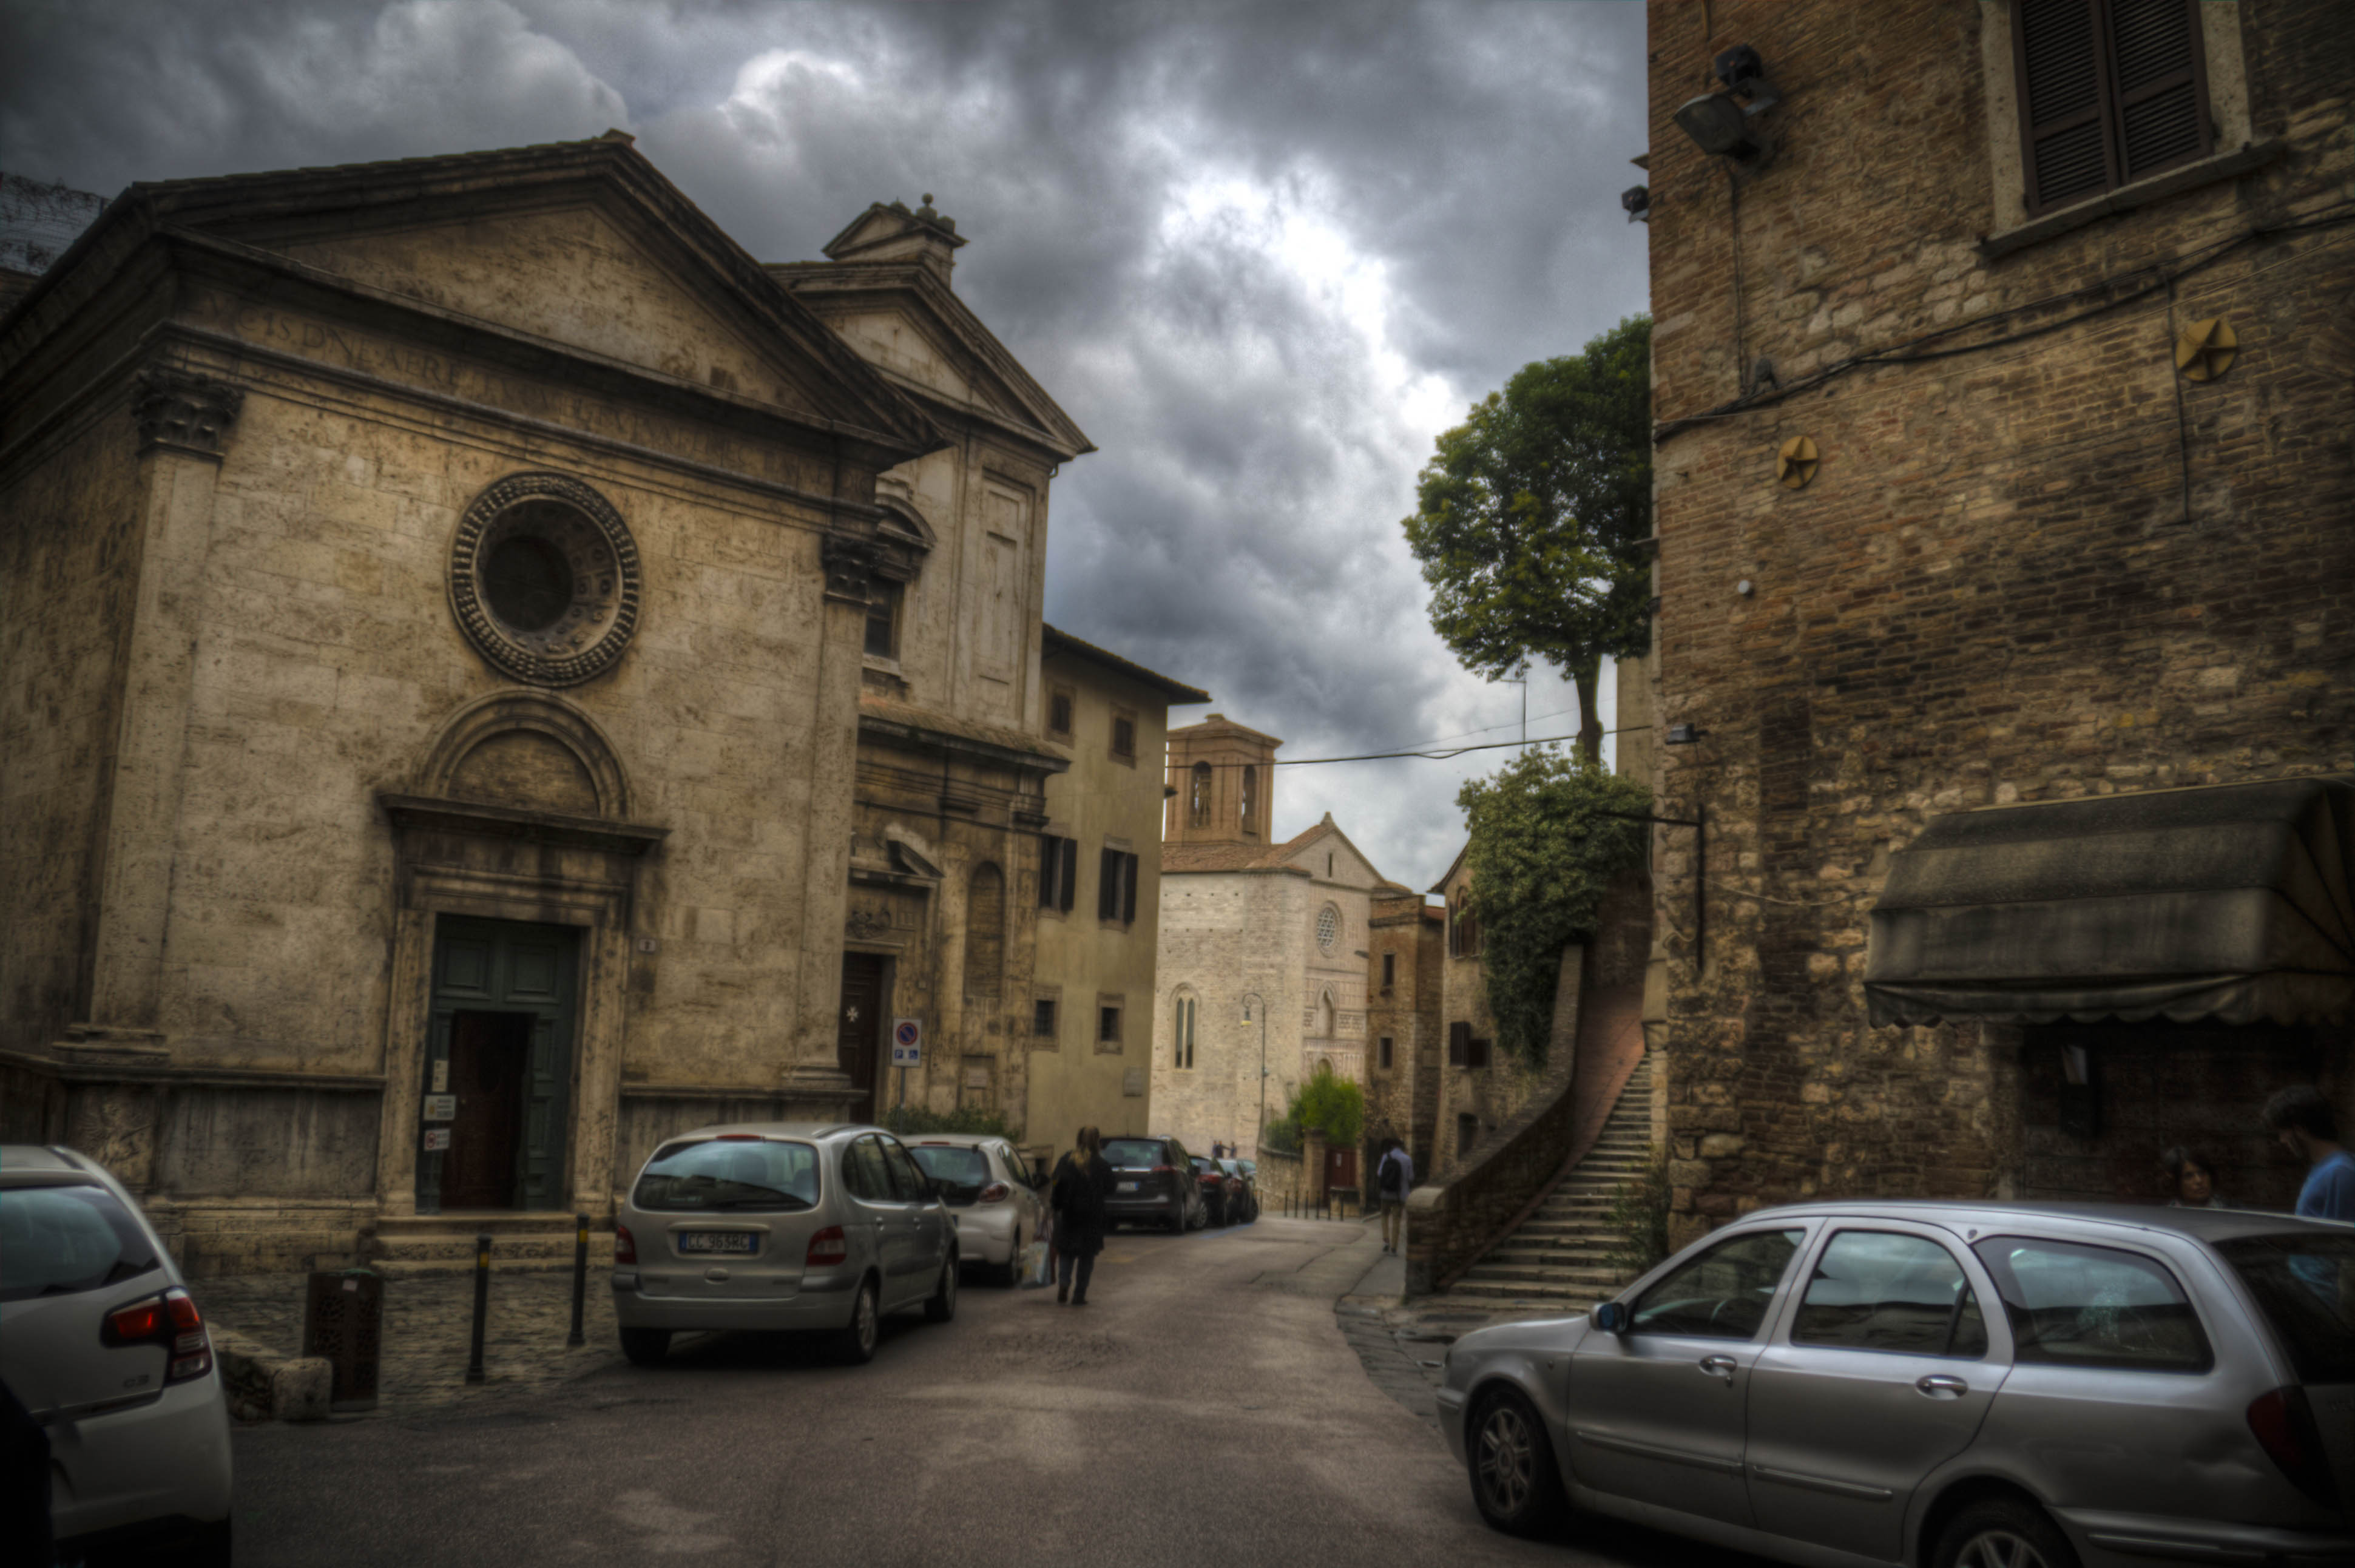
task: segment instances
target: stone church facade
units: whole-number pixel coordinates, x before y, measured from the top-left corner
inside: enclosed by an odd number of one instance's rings
[[[297,1265],[314,1253],[423,1258],[481,1216],[609,1215],[614,1190],[660,1136],[708,1120],[858,1115],[875,1102],[879,1019],[917,1018],[928,1061],[911,1097],[943,1105],[972,1092],[1018,1121],[1023,1083],[1009,1020],[1027,1015],[1042,784],[1066,762],[1039,739],[1039,604],[1049,476],[1088,443],[946,287],[954,227],[927,209],[872,208],[809,267],[762,268],[615,133],[584,144],[133,187],[0,320],[0,876],[16,892],[0,916],[0,1136],[72,1142],[121,1173],[198,1273]]]
[[[1370,931],[1374,900],[1408,892],[1382,877],[1327,815],[1318,824],[1286,842],[1270,844],[1276,740],[1212,713],[1201,722],[1169,731],[1167,816],[1163,841],[1159,959],[1156,983],[1152,1088],[1156,1127],[1202,1151],[1220,1141],[1255,1158],[1263,1121],[1282,1115],[1293,1090],[1322,1066],[1363,1086],[1368,1083]],[[1334,1151],[1344,1168],[1327,1173],[1330,1184],[1355,1185],[1359,1178],[1357,1151]]]
[[[1935,6],[1799,3],[1650,6],[1650,186],[1658,613],[1659,814],[1707,826],[1656,828],[1657,913],[1676,1222],[1685,1235],[1765,1202],[1846,1193],[2154,1200],[2162,1148],[2200,1147],[2233,1201],[2286,1206],[2298,1175],[2255,1120],[2273,1089],[2311,1081],[2355,1115],[2355,933],[2348,894],[2355,761],[2355,536],[2346,525],[2355,485],[2355,351],[2346,74],[2355,13],[2328,0],[2141,6],[2137,37],[2105,31],[2112,7],[2043,6],[2062,25],[2029,30],[2008,0]],[[1728,155],[1706,154],[1677,120],[1746,44],[1780,101],[1753,92]]]

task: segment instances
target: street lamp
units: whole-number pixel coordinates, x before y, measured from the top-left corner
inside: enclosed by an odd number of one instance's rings
[[[1254,1126],[1254,1156],[1258,1151],[1258,1144],[1265,1126],[1265,1104],[1268,1072],[1266,1061],[1267,1041],[1267,1008],[1263,998],[1256,992],[1246,994],[1242,999],[1242,1020],[1247,1024],[1252,1020],[1253,1009],[1257,1009],[1262,1026],[1259,1113]]]

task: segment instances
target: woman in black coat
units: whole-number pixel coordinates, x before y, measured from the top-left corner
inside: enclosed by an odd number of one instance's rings
[[[1111,1169],[1101,1155],[1101,1136],[1093,1126],[1080,1129],[1075,1149],[1058,1164],[1050,1194],[1059,1270],[1058,1301],[1085,1306],[1095,1258],[1103,1249],[1105,1229],[1105,1206],[1114,1180]]]

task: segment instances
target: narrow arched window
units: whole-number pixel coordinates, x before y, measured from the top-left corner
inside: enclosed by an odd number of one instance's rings
[[[1190,825],[1197,827],[1210,827],[1212,811],[1211,799],[1212,770],[1208,763],[1197,762],[1190,770]]]
[[[985,862],[972,871],[967,902],[964,987],[966,997],[993,1002],[999,995],[1004,962],[1005,934],[1005,892],[1003,873],[996,864]]]
[[[1336,1035],[1336,1009],[1333,996],[1329,990],[1321,994],[1317,1012],[1317,1032],[1320,1037],[1329,1039]]]
[[[1180,994],[1175,1000],[1173,1021],[1173,1064],[1177,1069],[1190,1070],[1195,1064],[1195,1034],[1199,1001],[1191,994]]]
[[[1258,804],[1258,768],[1254,765],[1246,765],[1241,770],[1241,782],[1240,827],[1245,835],[1256,833]]]

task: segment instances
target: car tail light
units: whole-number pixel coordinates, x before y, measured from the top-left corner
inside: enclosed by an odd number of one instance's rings
[[[165,1349],[169,1358],[165,1383],[179,1383],[207,1375],[213,1368],[208,1335],[198,1309],[186,1290],[176,1286],[159,1295],[110,1312],[102,1323],[101,1342],[115,1348],[154,1344]]]
[[[977,1201],[985,1204],[1001,1201],[1010,1195],[1010,1187],[1005,1182],[991,1182],[979,1192]]]
[[[747,1134],[721,1134],[715,1136],[711,1141],[762,1141],[762,1135]]]
[[[846,1232],[841,1226],[828,1226],[815,1232],[810,1240],[805,1255],[805,1267],[826,1267],[837,1265],[847,1261],[848,1253]]]
[[[2277,1389],[2257,1398],[2247,1409],[2246,1419],[2254,1437],[2286,1477],[2304,1493],[2329,1509],[2338,1507],[2338,1496],[2305,1389],[2295,1385]]]
[[[628,1228],[617,1223],[615,1231],[614,1264],[634,1264],[638,1263],[634,1237]]]

